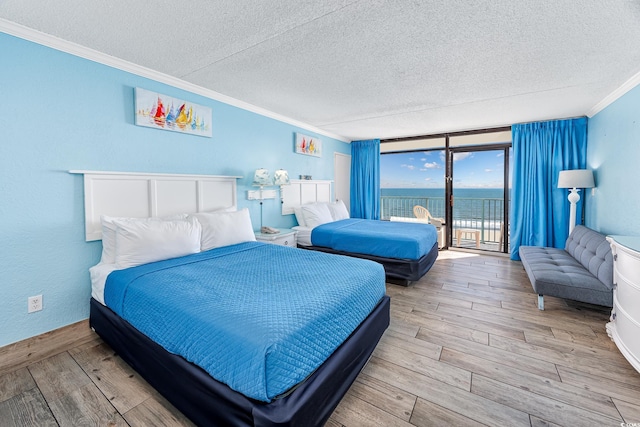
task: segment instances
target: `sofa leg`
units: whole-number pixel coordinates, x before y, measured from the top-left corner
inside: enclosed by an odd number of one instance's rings
[[[538,297],[538,306],[539,310],[544,310],[544,304],[543,295],[539,294]]]

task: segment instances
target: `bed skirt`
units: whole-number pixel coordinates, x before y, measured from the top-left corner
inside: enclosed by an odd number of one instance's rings
[[[90,325],[112,349],[170,402],[197,425],[218,426],[323,426],[368,360],[389,323],[390,298],[385,295],[375,308],[350,336],[317,370],[285,396],[268,403],[260,402],[246,397],[214,379],[202,369],[179,356],[170,353],[141,333],[107,307],[92,299],[90,305]]]
[[[438,244],[436,241],[430,251],[417,260],[388,258],[356,253],[337,251],[330,248],[318,246],[297,246],[300,248],[360,258],[375,261],[383,265],[387,279],[387,282],[400,285],[407,286],[412,282],[418,280],[428,272],[437,258],[439,251]]]

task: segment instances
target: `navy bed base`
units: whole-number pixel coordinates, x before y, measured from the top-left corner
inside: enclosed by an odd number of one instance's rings
[[[297,246],[300,248],[319,251],[371,260],[375,261],[383,265],[388,282],[399,285],[408,286],[411,282],[416,281],[426,274],[433,265],[438,256],[439,250],[437,241],[427,254],[416,260],[389,258],[357,253],[337,251],[327,247],[315,246]]]
[[[90,305],[90,325],[113,350],[168,400],[195,423],[202,426],[323,426],[368,360],[389,323],[390,298],[385,295],[372,312],[340,347],[318,369],[286,396],[269,403],[260,402],[246,397],[212,378],[208,373],[179,356],[170,353],[138,331],[112,311],[92,298]]]

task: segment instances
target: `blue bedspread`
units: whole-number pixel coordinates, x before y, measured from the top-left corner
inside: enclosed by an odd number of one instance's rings
[[[169,351],[180,355],[204,369],[214,378],[246,396],[262,401],[270,401],[303,380],[327,359],[369,314],[385,293],[384,269],[375,262],[256,242],[248,242],[215,249],[201,253],[112,272],[108,277],[105,287],[105,304],[136,328]]]
[[[313,229],[311,235],[311,241],[314,246],[327,247],[339,251],[377,256],[389,258],[417,260],[430,251],[437,240],[437,232],[433,225],[427,224],[383,221],[362,219],[346,219],[320,225]]]

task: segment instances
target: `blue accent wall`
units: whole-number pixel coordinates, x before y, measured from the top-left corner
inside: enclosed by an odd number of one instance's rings
[[[333,152],[350,153],[349,144],[186,91],[1,33],[2,59],[0,74],[0,243],[0,347],[88,318],[90,286],[88,269],[100,260],[101,242],[85,242],[84,227],[83,176],[68,174],[70,169],[138,172],[183,173],[244,176],[238,183],[238,205],[249,208],[255,228],[260,224],[259,204],[246,198],[256,168],[287,169],[292,178],[304,173],[318,179],[333,179]],[[134,87],[139,87],[213,108],[213,139],[141,127],[134,124]],[[320,158],[294,154],[295,131],[322,138],[324,155]],[[278,199],[264,201],[264,224],[280,227],[296,225],[293,215],[280,215],[280,203]],[[27,315],[27,297],[42,294],[44,310]]]
[[[640,86],[637,86],[601,111],[589,120],[588,135],[587,167],[594,170],[596,189],[593,195],[587,189],[585,225],[606,234],[629,235],[640,235]]]

